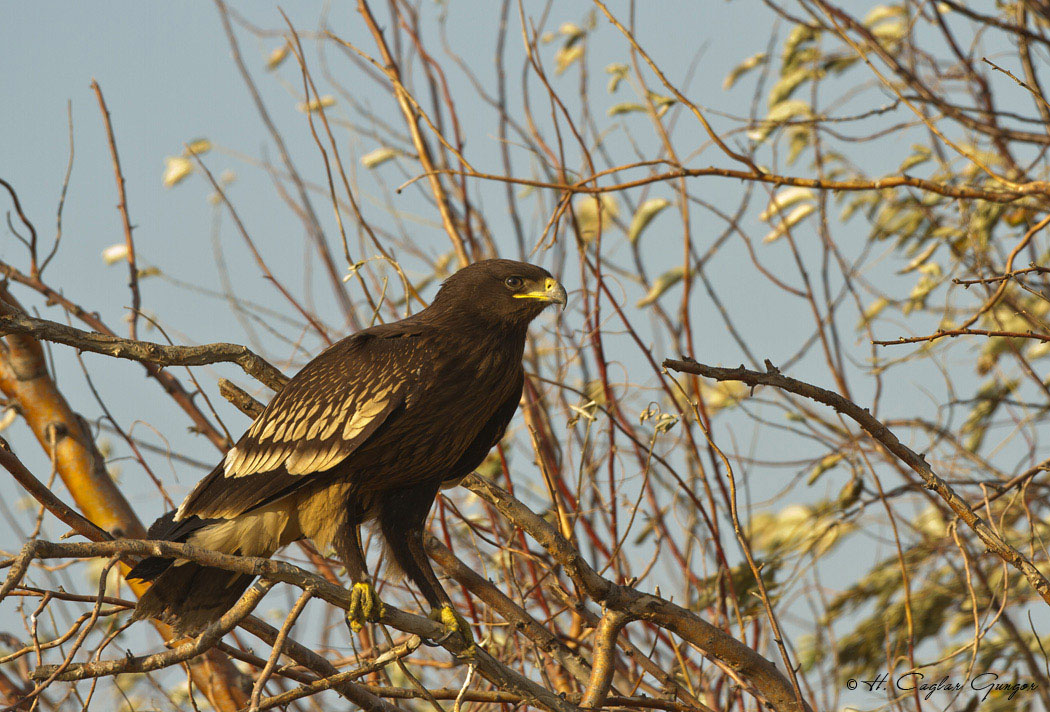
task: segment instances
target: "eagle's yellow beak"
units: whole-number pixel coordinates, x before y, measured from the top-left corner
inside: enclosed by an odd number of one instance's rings
[[[528,292],[512,295],[516,298],[527,299],[534,299],[550,303],[555,303],[561,306],[565,306],[567,299],[565,288],[554,278],[547,277],[544,282],[541,289],[538,288]],[[539,287],[538,282],[534,286]]]

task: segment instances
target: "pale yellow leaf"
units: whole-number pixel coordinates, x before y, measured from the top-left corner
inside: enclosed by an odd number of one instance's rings
[[[832,469],[844,459],[844,455],[840,453],[831,453],[822,458],[818,463],[811,471],[807,479],[807,485],[813,485],[823,474]]]
[[[921,164],[929,160],[931,156],[931,152],[929,148],[921,145],[913,145],[914,153],[904,160],[900,166],[899,171],[903,173],[913,167]]]
[[[111,265],[126,260],[128,255],[128,249],[126,243],[117,243],[106,248],[101,252],[103,261],[108,265]]]
[[[635,242],[643,231],[653,219],[662,211],[670,205],[670,201],[664,198],[653,198],[644,202],[637,210],[630,225],[628,233],[628,238],[631,242]]]
[[[761,125],[747,132],[747,136],[754,141],[759,142],[764,141],[778,124],[800,118],[810,118],[812,114],[809,104],[801,100],[787,100],[773,106],[768,113]]]
[[[814,193],[810,188],[799,186],[792,186],[781,190],[774,194],[765,210],[759,216],[761,220],[768,221],[776,217],[785,209],[804,200],[810,200],[816,198]]]
[[[367,168],[374,168],[394,158],[399,155],[399,151],[393,148],[385,147],[381,147],[370,152],[361,157],[361,164]]]
[[[570,41],[574,41],[584,35],[584,30],[574,23],[566,22],[559,27],[559,33],[564,36]]]
[[[763,64],[768,60],[768,54],[761,52],[749,57],[735,67],[726,77],[723,83],[723,89],[728,90],[746,73]]]
[[[889,300],[884,297],[879,297],[864,310],[862,317],[857,326],[858,329],[863,328],[882,312],[889,304]]]
[[[647,109],[644,105],[634,102],[624,102],[610,107],[607,112],[609,116],[616,116],[622,114],[640,112],[644,113]]]
[[[607,229],[610,221],[619,215],[619,207],[615,197],[605,192],[599,196],[586,196],[578,200],[574,205],[574,211],[580,236],[585,241],[593,240],[599,229]]]
[[[626,64],[618,63],[614,63],[609,65],[605,69],[606,72],[611,75],[607,88],[608,93],[613,93],[617,90],[620,83],[627,75],[629,70]]]
[[[872,35],[878,39],[889,42],[900,40],[907,34],[907,24],[902,20],[896,20],[894,21],[884,22],[878,25],[871,30]]]
[[[917,269],[930,258],[942,243],[938,241],[931,241],[931,243],[924,249],[903,268],[897,274],[906,274]]]
[[[178,157],[167,157],[165,160],[165,170],[163,176],[163,185],[170,188],[179,183],[192,173],[194,169],[194,163],[189,159],[180,156]]]
[[[734,406],[750,396],[750,386],[738,381],[725,381],[710,383],[703,381],[700,385],[700,392],[709,414]]]
[[[201,155],[208,152],[212,149],[212,144],[208,139],[202,138],[195,139],[188,143],[184,152],[184,156]]]
[[[768,105],[774,106],[788,99],[801,84],[808,79],[815,76],[820,76],[811,67],[803,66],[788,72],[781,77],[773,87],[768,98]]]
[[[795,207],[792,211],[782,218],[778,224],[764,237],[763,241],[767,243],[775,241],[781,237],[791,228],[810,215],[816,210],[816,206],[810,203],[806,203]]]
[[[12,407],[11,407],[4,410],[2,417],[0,417],[0,431],[6,430],[16,419],[18,415],[18,410]]]
[[[324,95],[319,98],[312,99],[308,102],[302,102],[298,103],[296,108],[303,113],[320,111],[323,108],[332,107],[335,103],[335,98],[331,95]]]
[[[683,267],[675,267],[656,278],[649,291],[642,299],[637,302],[637,307],[645,307],[650,305],[657,301],[667,290],[682,280],[684,273]]]
[[[555,74],[559,75],[566,71],[571,65],[583,55],[584,44],[577,43],[570,46],[563,46],[556,52],[554,57],[555,65]]]
[[[896,5],[878,5],[868,12],[863,21],[864,26],[871,27],[883,21],[894,18],[898,18],[904,15],[904,8]]]
[[[268,57],[266,65],[266,69],[270,71],[274,70],[282,64],[289,54],[290,50],[289,46],[286,42],[285,44],[273,50]]]

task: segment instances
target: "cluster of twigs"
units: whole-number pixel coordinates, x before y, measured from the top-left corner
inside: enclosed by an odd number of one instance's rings
[[[0,262],[0,386],[9,410],[28,425],[52,469],[45,479],[3,443],[0,463],[33,501],[33,527],[4,563],[0,700],[14,710],[88,708],[101,688],[133,709],[160,698],[179,710],[205,701],[219,711],[324,708],[336,694],[367,710],[524,705],[545,709],[812,710],[838,707],[847,675],[888,671],[967,675],[994,667],[1039,684],[1011,705],[1050,704],[1042,634],[1021,621],[1031,606],[1049,603],[1042,445],[1050,394],[1042,363],[1050,337],[1047,254],[1049,113],[1035,59],[1050,48],[1050,17],[1039,3],[1022,0],[989,15],[956,2],[887,4],[860,18],[826,0],[763,4],[787,30],[730,74],[729,85],[755,78],[749,116],[707,109],[683,74],[661,63],[633,9],[622,14],[599,0],[575,21],[506,0],[494,9],[495,83],[484,81],[424,4],[390,0],[380,20],[373,2],[357,0],[357,19],[371,43],[363,47],[323,21],[307,33],[284,17],[278,30],[261,29],[218,0],[218,16],[251,102],[278,160],[255,162],[302,225],[317,292],[295,289],[267,237],[249,230],[204,144],[186,146],[177,182],[196,172],[251,263],[273,291],[267,308],[239,295],[227,276],[218,296],[242,326],[246,344],[173,345],[147,341],[140,332],[167,322],[147,313],[146,277],[184,286],[138,253],[118,147],[119,114],[93,83],[112,161],[131,311],[126,338],[64,287],[51,259],[61,247],[63,190],[55,239],[48,249],[11,183],[0,179],[14,209],[9,229],[27,248],[25,264]],[[471,657],[455,637],[430,648],[439,626],[420,615],[407,587],[378,573],[384,618],[352,636],[340,621],[349,599],[335,562],[305,543],[269,561],[144,540],[142,520],[113,479],[97,440],[103,425],[170,506],[156,457],[217,461],[247,421],[225,426],[214,390],[251,418],[293,365],[348,332],[417,309],[432,286],[458,265],[495,255],[542,261],[574,288],[573,307],[530,343],[521,420],[466,487],[438,500],[427,547],[480,641]],[[196,638],[179,640],[155,622],[166,650],[128,628],[127,613],[141,589],[110,577],[144,555],[173,555],[260,578],[233,610]],[[97,421],[80,416],[94,406],[68,403],[42,344],[138,362],[213,453],[192,458],[129,431],[99,393]],[[283,73],[325,174],[306,176],[240,38],[250,35],[275,45],[269,68]],[[613,105],[603,125],[589,47],[613,42],[625,61],[606,66]],[[868,144],[916,147],[888,174],[863,171]],[[491,161],[462,127],[466,107],[491,116]],[[104,560],[93,591],[62,583],[70,563]],[[709,200],[699,186],[727,179],[739,184],[736,207]],[[757,304],[793,326],[766,340]],[[41,535],[56,519],[87,541],[55,542]],[[895,690],[883,701],[896,708],[922,710],[920,695]],[[997,50],[1009,47],[1018,67],[981,56],[981,35]],[[282,593],[288,602],[271,626],[257,605]],[[224,362],[240,367],[244,381],[213,379]],[[362,100],[364,86],[390,102],[385,112]],[[433,229],[423,238],[405,226],[419,214]],[[702,364],[724,356],[752,366],[728,369]],[[928,400],[900,382],[930,379]],[[687,155],[682,126],[705,142]],[[933,33],[941,45],[920,47],[919,33]],[[184,697],[176,690],[182,667],[190,680]]]

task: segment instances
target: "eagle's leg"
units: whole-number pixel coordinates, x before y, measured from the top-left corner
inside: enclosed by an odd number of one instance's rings
[[[395,562],[412,581],[431,607],[431,618],[445,627],[446,633],[442,638],[458,634],[468,648],[467,655],[473,649],[474,641],[469,625],[454,608],[450,598],[438,580],[425,551],[423,540],[425,519],[437,494],[437,485],[427,485],[388,492],[380,506],[379,525],[389,551]]]
[[[384,613],[384,607],[377,594],[367,571],[360,535],[360,528],[356,519],[349,517],[341,536],[337,537],[336,546],[339,554],[353,583],[350,591],[351,599],[346,617],[347,623],[353,633],[360,631],[366,622],[374,622],[380,619]]]

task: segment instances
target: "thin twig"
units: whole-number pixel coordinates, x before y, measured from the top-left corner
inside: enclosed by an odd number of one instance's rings
[[[135,341],[138,337],[137,323],[141,309],[141,302],[136,255],[127,203],[125,179],[122,171],[110,114],[97,80],[92,79],[91,86],[99,104],[106,130],[119,199],[118,208],[122,219],[129,271],[129,280],[128,284],[132,298],[131,311],[129,323],[129,337]]]
[[[272,647],[272,652],[263,669],[260,673],[253,688],[251,696],[250,712],[259,712],[262,693],[282,654],[290,632],[295,623],[313,594],[312,588],[307,587],[301,594],[287,615],[275,642]]]

